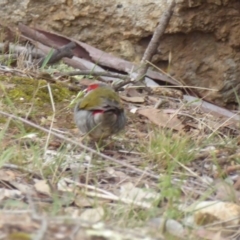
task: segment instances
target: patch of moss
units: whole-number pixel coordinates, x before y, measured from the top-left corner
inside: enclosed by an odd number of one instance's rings
[[[38,107],[44,106],[50,104],[51,102],[50,98],[50,94],[47,87],[47,82],[44,80],[38,80],[30,78],[24,77],[13,76],[13,77],[0,76],[0,85],[3,85],[4,90],[10,100],[14,104],[17,100],[17,104],[26,103],[33,103]],[[70,98],[72,94],[63,84],[59,83],[50,83],[51,90],[53,97],[55,103],[58,103]]]
[[[35,79],[28,77],[10,76],[0,75],[0,106],[3,111],[5,111],[16,114],[25,118],[27,115],[29,120],[40,123],[38,122],[42,117],[46,118],[54,113],[52,111],[52,106],[49,92],[46,80]],[[67,106],[71,100],[73,94],[70,90],[66,88],[66,85],[59,83],[50,83],[51,91],[57,112]],[[0,123],[6,123],[7,119],[6,117],[0,115]],[[11,127],[13,127],[13,122],[15,121],[11,121]]]

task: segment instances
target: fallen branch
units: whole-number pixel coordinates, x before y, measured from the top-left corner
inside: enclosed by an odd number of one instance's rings
[[[87,70],[92,69],[92,65],[95,66],[101,66],[105,68],[111,69],[115,69],[119,72],[134,73],[138,67],[132,63],[116,57],[112,55],[102,51],[87,44],[67,37],[59,34],[47,32],[47,31],[31,28],[23,24],[19,24],[18,28],[23,38],[29,41],[38,48],[39,48],[45,53],[49,52],[46,46],[50,47],[57,48],[68,43],[68,42],[73,41],[78,45],[74,50],[74,55],[73,59],[64,59],[65,62],[75,68],[83,69]],[[178,84],[178,82],[159,72],[148,70],[146,75],[150,78],[154,80],[160,80],[174,85]],[[40,48],[39,45],[43,45]],[[90,62],[92,64],[90,67]]]

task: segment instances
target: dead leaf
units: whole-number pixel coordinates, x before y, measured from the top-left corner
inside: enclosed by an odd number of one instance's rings
[[[22,193],[20,191],[16,190],[1,188],[0,189],[0,200],[2,200],[8,198],[18,198],[22,196]]]
[[[137,113],[138,112],[141,116],[142,115],[146,117],[151,121],[157,125],[161,127],[165,127],[176,130],[181,131],[183,128],[184,127],[180,120],[177,117],[177,115],[173,115],[167,114],[162,111],[158,109],[152,108],[145,108],[143,109],[138,109]]]
[[[38,191],[40,193],[44,194],[48,196],[51,196],[51,190],[46,180],[41,180],[37,181],[34,185],[34,186],[37,192]]]
[[[11,181],[15,180],[16,176],[14,172],[9,170],[4,169],[0,169],[0,180],[5,181]]]
[[[75,205],[81,208],[89,207],[93,207],[94,203],[95,203],[94,199],[90,198],[87,197],[81,194],[79,194],[75,197],[74,201]]]
[[[120,171],[116,171],[115,169],[111,167],[107,167],[106,169],[105,167],[105,171],[109,173],[112,177],[117,178],[118,182],[122,182],[127,179],[129,178],[125,173]]]
[[[125,101],[135,103],[144,103],[145,99],[144,97],[137,97],[139,96],[133,97],[129,97],[121,95],[120,94],[120,98],[124,100]]]
[[[132,200],[132,202],[136,202],[147,203],[151,205],[161,196],[153,190],[149,189],[142,189],[134,186],[133,183],[129,182],[126,183],[122,184],[120,189],[120,193],[119,197],[122,198]]]
[[[211,201],[205,201],[198,203],[196,207],[195,208],[196,223],[201,226],[201,215],[206,214],[213,216],[213,218],[219,219],[219,221],[226,221],[230,219],[240,215],[240,206],[234,203],[229,202]],[[239,223],[239,219],[235,219],[226,223],[228,225],[235,225]],[[211,223],[213,222],[209,222],[207,223]]]
[[[239,226],[240,206],[234,203],[229,202],[211,201],[204,201],[197,204],[194,209],[194,223],[200,226],[219,222],[219,224],[214,224],[214,226],[208,229],[218,232],[223,232],[226,228],[226,233],[230,234],[237,230],[233,227]]]
[[[104,214],[104,209],[101,207],[96,207],[98,208],[87,209],[80,215],[80,219],[84,221],[87,221],[93,223],[99,222],[103,218]]]
[[[136,89],[135,88],[131,88],[127,87],[123,93],[122,91],[122,95],[129,97],[142,97],[143,95],[145,96],[148,95],[144,92],[141,92],[141,93]]]

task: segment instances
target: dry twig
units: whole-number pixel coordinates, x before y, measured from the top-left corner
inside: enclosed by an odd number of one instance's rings
[[[128,76],[123,74],[114,73],[101,71],[82,70],[80,71],[64,72],[63,72],[58,75],[63,76],[69,76],[84,75],[99,76],[112,77],[116,77],[121,79],[125,79],[129,77]]]
[[[144,78],[147,71],[148,67],[147,61],[151,62],[152,57],[156,51],[159,44],[160,39],[162,36],[168,24],[173,13],[173,10],[176,3],[175,4],[175,0],[171,0],[173,1],[170,3],[168,8],[160,18],[159,21],[159,23],[155,30],[151,40],[145,52],[141,61],[142,66],[143,65],[140,69],[137,76],[136,81],[140,81]]]

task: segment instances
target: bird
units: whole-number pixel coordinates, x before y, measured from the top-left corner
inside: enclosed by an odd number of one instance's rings
[[[76,105],[74,109],[74,119],[77,126],[82,134],[87,134],[95,140],[99,140],[104,139],[108,137],[121,131],[125,127],[126,123],[126,117],[122,103],[118,94],[111,87],[106,84],[100,83],[95,83],[88,86],[86,90],[86,94]]]

